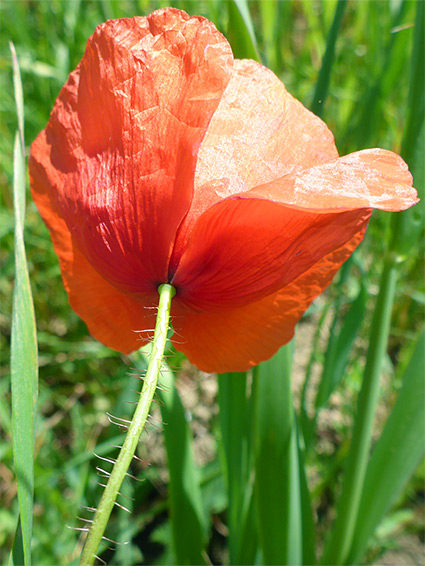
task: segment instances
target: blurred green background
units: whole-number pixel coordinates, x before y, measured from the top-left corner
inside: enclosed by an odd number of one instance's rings
[[[34,564],[70,564],[79,556],[79,533],[64,526],[75,526],[83,505],[95,505],[101,489],[96,483],[93,450],[107,457],[113,444],[121,444],[121,431],[107,420],[106,411],[124,418],[131,414],[138,382],[129,378],[129,361],[91,339],[83,322],[70,310],[48,232],[29,198],[26,220],[26,244],[38,329],[40,374],[33,545]],[[225,0],[190,2],[83,0],[3,0],[0,5],[1,17],[0,183],[1,191],[0,226],[1,239],[1,340],[0,425],[2,432],[0,451],[1,512],[0,526],[0,563],[7,562],[18,514],[10,436],[9,349],[11,300],[14,278],[12,189],[14,135],[17,125],[8,41],[15,45],[21,69],[25,101],[25,131],[26,153],[39,131],[45,127],[58,92],[83,55],[86,42],[96,26],[107,19],[149,14],[153,9],[171,5],[210,19],[231,41],[237,55],[239,38],[229,26],[229,4]],[[348,1],[337,41],[328,97],[319,112],[334,133],[340,154],[370,147],[380,147],[400,152],[407,112],[415,1]],[[289,91],[309,108],[312,101],[337,2],[263,0],[248,3],[262,62],[281,78]],[[125,488],[135,499],[132,515],[116,513],[112,530],[117,540],[132,540],[110,557],[110,564],[172,563],[167,505],[167,473],[159,430],[153,427],[138,455],[149,460],[152,466],[139,465],[134,468],[143,481],[125,484]],[[226,496],[220,466],[220,441],[217,434],[216,378],[199,374],[182,356],[171,352],[173,366],[180,369],[179,389],[195,434],[196,460],[201,466],[203,496],[211,518],[210,557],[215,564],[224,561]],[[332,491],[341,469],[352,419],[353,399],[359,387],[365,352],[372,304],[368,300],[365,317],[350,357],[350,372],[334,394],[318,427],[318,441],[309,465],[316,517],[322,533],[327,530],[334,496]],[[373,296],[377,291],[385,243],[390,227],[388,214],[375,212],[365,240],[354,256],[349,276],[339,288],[339,297],[335,284],[311,309],[298,328],[294,388],[297,396],[308,361],[320,368],[325,354],[318,348],[313,361],[310,357],[315,326],[325,308],[331,312],[336,301],[342,302],[342,315],[357,295],[361,281]],[[393,403],[407,355],[422,326],[425,301],[423,237],[403,262],[392,320],[389,354],[385,367],[377,432]],[[374,540],[367,558],[371,562],[385,550],[397,546],[399,533],[414,546],[423,534],[424,467],[420,468]],[[322,328],[325,343],[327,328],[325,318]]]

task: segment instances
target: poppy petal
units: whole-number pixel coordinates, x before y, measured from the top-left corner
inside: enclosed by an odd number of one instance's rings
[[[322,209],[326,211],[370,207],[390,211],[398,211],[406,209],[418,202],[416,190],[412,186],[412,177],[404,160],[391,151],[380,149],[369,149],[350,154],[328,163],[318,165],[307,170],[292,174],[257,187],[244,196],[257,196],[294,206],[317,210]]]
[[[128,353],[139,348],[152,338],[156,315],[156,309],[152,307],[157,305],[157,293],[147,294],[137,300],[123,293],[100,276],[93,268],[79,249],[66,224],[59,214],[51,198],[48,181],[44,169],[34,164],[31,170],[30,181],[38,186],[37,205],[50,231],[53,244],[60,261],[63,282],[68,294],[71,307],[86,323],[92,336],[111,348],[124,353]]]
[[[178,241],[173,255],[175,264],[185,244],[189,233],[196,219],[215,203],[233,194],[249,190],[259,185],[283,176],[297,168],[305,169],[337,158],[338,154],[332,134],[324,122],[308,110],[288,92],[283,84],[273,72],[253,60],[235,60],[231,78],[218,107],[211,121],[199,151],[196,169],[194,197],[190,210],[178,232]]]
[[[82,61],[61,92],[46,129],[46,135],[37,138],[33,146],[30,168],[34,160],[47,170],[52,183],[52,196],[75,241],[92,266],[106,279],[125,292],[143,293],[151,291],[168,278],[168,265],[177,229],[191,204],[197,153],[210,121],[230,78],[232,59],[230,46],[214,25],[203,18],[192,18],[177,9],[163,9],[155,12],[146,18],[134,18],[109,21],[99,26],[89,41]],[[33,190],[36,202],[38,189],[35,184]]]
[[[348,258],[363,238],[365,228],[357,234],[344,246],[328,255],[286,287],[258,301],[240,308],[218,313],[189,313],[181,302],[174,305],[173,325],[176,331],[173,340],[175,347],[186,355],[199,369],[209,372],[236,372],[243,371],[269,358],[284,344],[292,339],[296,324],[311,303],[331,282],[339,268]]]
[[[259,299],[288,284],[333,250],[337,249],[354,236],[368,220],[373,207],[388,210],[400,210],[408,208],[417,202],[417,193],[412,186],[412,178],[403,159],[390,151],[375,149],[358,152],[303,171],[295,171],[277,180],[226,199],[213,206],[202,215],[194,226],[172,282],[180,289],[182,299],[196,309],[211,310],[240,306]]]
[[[201,216],[190,235],[187,247],[183,254],[172,283],[176,288],[180,299],[195,310],[215,311],[242,306],[260,299],[287,285],[328,254],[342,246],[363,230],[371,215],[372,209],[362,209],[332,213],[300,210],[262,199],[226,199],[211,208]]]

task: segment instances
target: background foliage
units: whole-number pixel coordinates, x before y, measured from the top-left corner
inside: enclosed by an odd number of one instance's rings
[[[35,442],[35,490],[33,556],[34,564],[67,564],[75,562],[81,549],[79,533],[64,526],[77,526],[82,507],[96,504],[101,489],[95,481],[96,462],[93,451],[106,458],[122,439],[122,431],[109,423],[106,412],[126,419],[131,413],[138,383],[128,376],[134,363],[94,341],[81,320],[70,310],[49,236],[31,200],[27,200],[25,240],[38,329],[40,379]],[[223,0],[194,2],[83,0],[5,1],[1,3],[0,66],[2,82],[0,141],[1,322],[2,379],[0,385],[1,467],[0,562],[7,562],[16,527],[18,505],[12,452],[9,379],[9,351],[14,270],[13,203],[13,146],[17,122],[13,92],[12,67],[8,41],[14,42],[21,69],[25,103],[25,147],[27,155],[32,141],[46,123],[59,90],[81,58],[89,35],[105,19],[147,14],[169,4],[210,18],[231,41],[235,52],[243,48],[244,30],[229,24],[234,6]],[[305,371],[310,375],[310,387],[306,391],[305,416],[312,417],[312,391],[320,391],[319,411],[314,428],[304,419],[306,439],[310,430],[313,449],[307,450],[308,476],[319,540],[329,528],[353,419],[354,401],[360,386],[368,340],[374,297],[378,291],[385,245],[395,225],[386,213],[374,213],[365,241],[329,291],[315,303],[298,328],[293,384],[296,407],[300,408]],[[334,133],[341,154],[369,147],[381,147],[400,152],[408,113],[408,99],[416,1],[348,1],[335,46],[335,54],[326,102],[315,107]],[[289,91],[307,106],[311,106],[337,3],[333,0],[296,2],[267,0],[248,3],[261,60],[281,77]],[[132,542],[106,554],[111,564],[173,563],[173,547],[167,501],[168,475],[160,433],[152,420],[151,430],[141,446],[139,456],[152,464],[136,463],[133,472],[143,481],[124,484],[132,516],[119,509],[110,530],[113,540]],[[221,438],[216,402],[216,379],[200,374],[179,355],[171,352],[169,361],[179,375],[178,388],[195,436],[195,458],[198,463],[202,496],[207,515],[205,528],[210,558],[215,564],[225,560],[227,526],[233,519],[226,512],[228,501],[222,469],[227,449]],[[423,324],[425,298],[423,241],[421,237],[408,252],[399,275],[375,433],[376,439],[396,399],[400,383]],[[423,536],[424,467],[419,468],[370,543],[366,560],[372,561],[384,550],[398,545],[395,534],[412,533],[412,537]],[[354,332],[340,331],[345,316]],[[340,368],[341,356],[332,358],[332,348],[346,353]],[[336,346],[327,341],[332,335],[338,338]],[[322,369],[335,378],[325,381]]]

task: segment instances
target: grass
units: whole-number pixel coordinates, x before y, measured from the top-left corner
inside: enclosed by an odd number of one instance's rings
[[[122,430],[108,422],[106,411],[126,419],[131,413],[137,385],[128,376],[130,361],[100,345],[88,335],[86,327],[70,309],[48,233],[29,197],[25,221],[25,242],[38,330],[40,383],[35,438],[35,497],[32,551],[34,564],[75,564],[81,549],[80,534],[63,526],[76,526],[83,506],[90,506],[99,500],[101,489],[94,480],[96,463],[93,451],[106,458],[113,452],[111,445],[122,444]],[[1,5],[0,66],[2,85],[0,135],[0,230],[2,238],[0,291],[2,314],[0,402],[2,502],[0,520],[0,562],[7,562],[15,531],[18,512],[12,450],[12,426],[9,409],[9,353],[14,269],[13,202],[13,147],[17,122],[13,90],[12,66],[8,42],[14,42],[21,69],[25,107],[25,149],[27,155],[33,138],[44,128],[57,95],[69,72],[79,63],[88,37],[97,25],[108,18],[149,14],[153,9],[170,4],[210,18],[228,36],[229,12],[225,1],[206,2],[103,1],[18,1],[4,0]],[[396,2],[376,1],[348,1],[335,45],[335,58],[321,115],[334,133],[341,154],[369,147],[380,147],[400,151],[408,117],[408,98],[416,3],[412,1]],[[337,2],[248,2],[261,58],[281,77],[290,92],[307,106],[311,106]],[[310,453],[309,468],[313,479],[313,504],[319,538],[328,529],[335,500],[333,494],[340,477],[353,415],[353,400],[359,389],[372,316],[373,299],[366,302],[364,319],[347,362],[349,370],[330,401],[338,406],[337,417],[332,424],[319,419],[319,451]],[[166,499],[167,481],[164,469],[135,463],[133,472],[145,481],[126,486],[135,501],[130,521],[125,513],[118,513],[109,528],[114,540],[131,540],[130,544],[105,554],[112,564],[167,563],[174,561]],[[389,406],[394,404],[403,374],[422,326],[425,300],[423,239],[418,240],[399,272],[396,300],[390,323],[389,349],[384,368],[385,381],[380,396],[380,409],[386,417]],[[378,293],[386,237],[394,228],[387,213],[375,213],[365,240],[356,254],[346,279],[320,299],[297,331],[300,344],[311,320],[317,322],[326,306],[334,313],[336,301],[340,300],[336,329],[360,290],[359,279],[372,296]],[[223,559],[222,547],[227,497],[221,469],[222,449],[216,413],[211,409],[209,438],[216,438],[214,458],[200,468],[202,497],[210,527],[210,554],[218,562]],[[419,532],[424,471],[421,467],[398,500],[397,509],[412,511],[407,522],[403,516],[402,531]],[[200,378],[181,356],[175,353],[172,362],[196,389]],[[371,546],[369,557],[381,552],[401,523],[396,524]],[[315,358],[315,367],[324,363],[323,337]],[[321,336],[329,331],[329,317],[325,317]],[[323,448],[323,435],[330,435],[331,441]],[[383,424],[383,418],[377,421],[375,436]]]

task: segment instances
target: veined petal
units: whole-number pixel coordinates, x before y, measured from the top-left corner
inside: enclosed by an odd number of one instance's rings
[[[45,169],[50,180],[51,197],[81,251],[99,274],[125,292],[143,293],[151,291],[168,278],[168,265],[177,229],[191,204],[197,153],[210,121],[230,78],[232,59],[230,45],[210,22],[202,18],[191,18],[180,10],[167,9],[154,12],[150,17],[113,20],[99,26],[89,41],[82,61],[61,92],[46,130],[34,141],[29,168],[36,164]],[[39,189],[36,183],[32,187],[36,202]]]
[[[332,134],[324,122],[308,110],[288,92],[283,84],[272,71],[252,60],[235,60],[230,81],[211,121],[199,151],[196,169],[194,197],[188,214],[180,227],[172,264],[176,264],[194,223],[203,212],[219,201],[234,194],[252,189],[257,186],[281,177],[298,168],[305,169],[337,158],[338,154]]]
[[[189,312],[181,302],[175,301],[173,325],[176,331],[173,340],[175,347],[184,353],[199,369],[209,372],[235,372],[244,371],[269,358],[284,344],[292,339],[296,324],[311,303],[331,282],[339,268],[348,258],[363,238],[365,227],[342,247],[323,258],[306,272],[284,288],[258,301],[239,308],[217,313],[199,313]]]
[[[216,311],[242,306],[260,299],[289,284],[328,254],[344,245],[358,233],[363,232],[372,212],[370,208],[331,213],[300,210],[267,200],[250,198],[244,199],[225,199],[204,213],[195,225],[172,282],[181,300],[195,310]]]
[[[37,200],[38,208],[50,231],[53,244],[59,258],[63,282],[73,309],[86,323],[92,336],[111,348],[124,353],[128,353],[141,347],[152,338],[156,315],[157,293],[146,294],[136,299],[121,292],[98,274],[80,251],[65,222],[58,213],[49,193],[47,178],[43,169],[36,165],[31,169],[31,182],[36,183],[39,189]]]
[[[369,207],[390,211],[398,211],[406,209],[418,202],[417,193],[412,186],[412,177],[404,160],[391,151],[380,149],[370,149],[353,153],[330,162],[315,166],[307,170],[295,172],[255,188],[244,196],[250,197],[258,196],[300,208],[327,212],[335,210]]]

